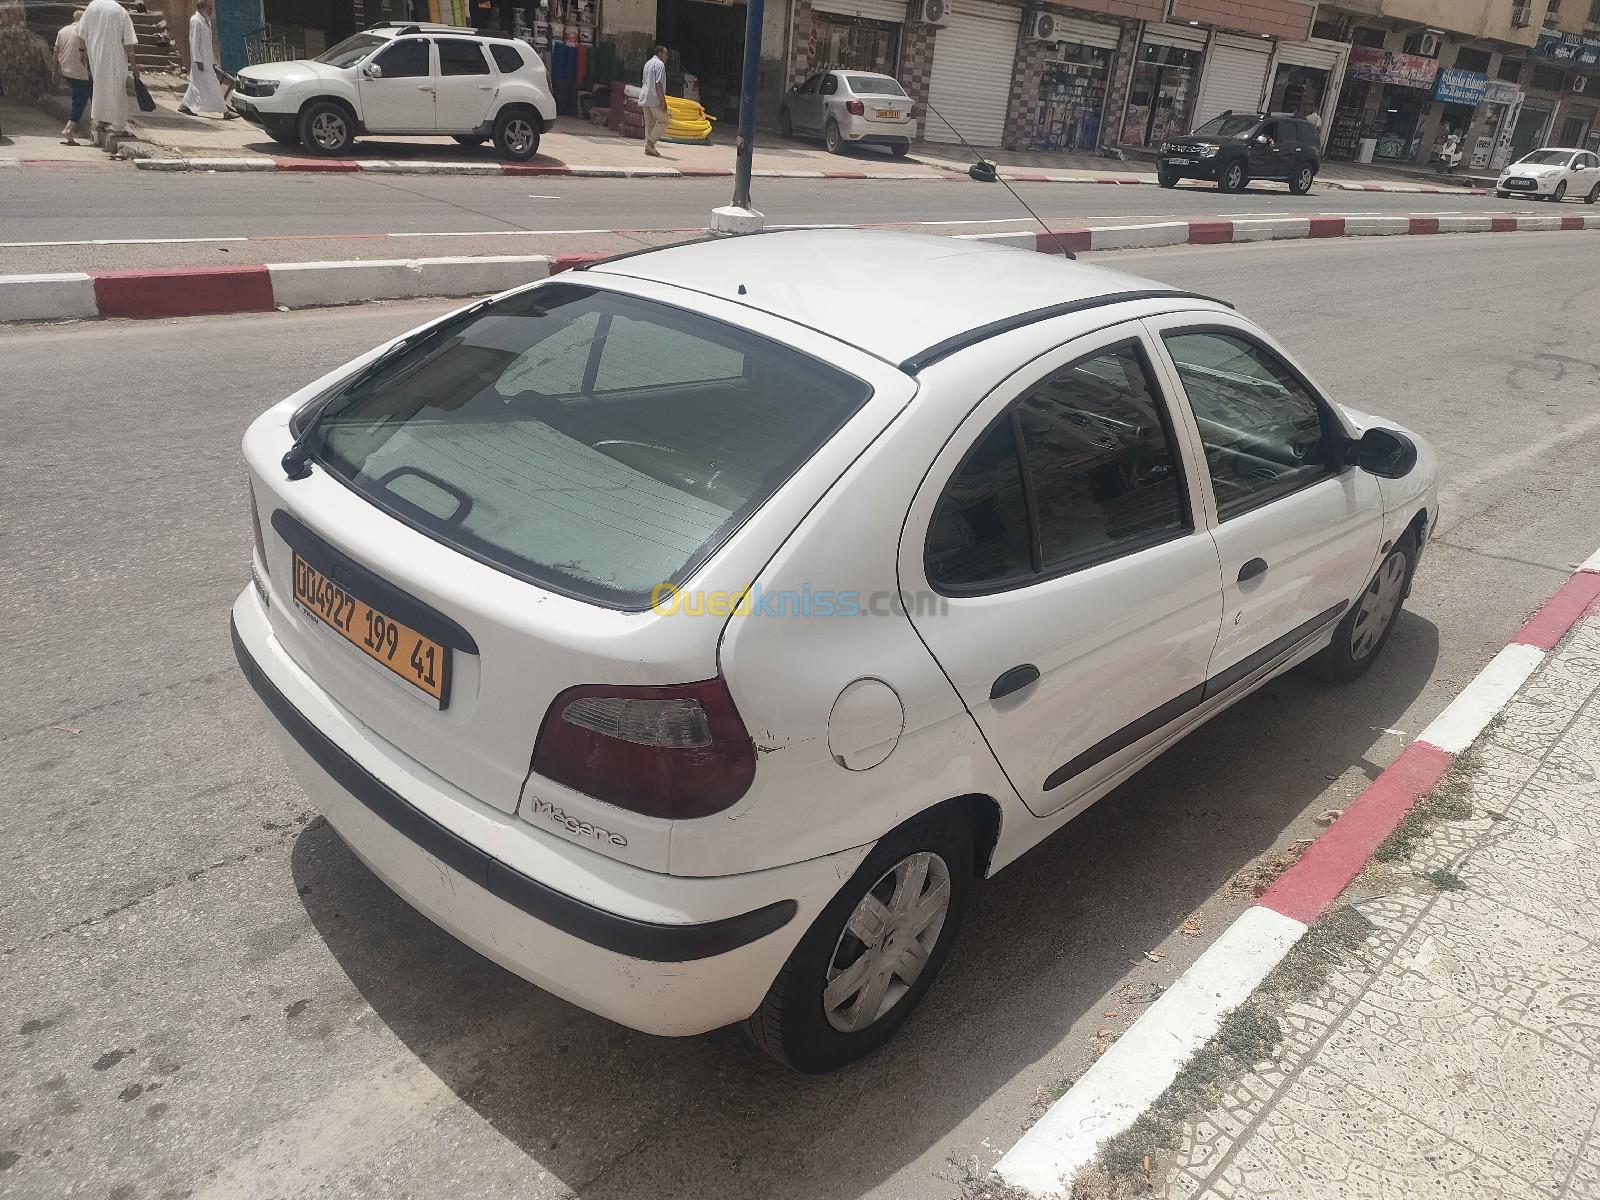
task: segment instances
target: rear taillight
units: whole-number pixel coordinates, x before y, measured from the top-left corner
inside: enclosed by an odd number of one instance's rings
[[[660,687],[591,685],[569,688],[557,696],[543,722],[534,753],[534,772],[607,802],[647,816],[674,819],[706,816],[732,806],[749,788],[755,772],[755,748],[722,678],[695,683]]]
[[[858,100],[851,100],[846,102],[846,110],[849,114],[857,116],[864,115],[864,105],[862,101]]]
[[[257,502],[254,493],[253,482],[247,479],[247,493],[249,497],[250,509],[255,554],[260,563],[263,573],[267,572],[267,558]]]

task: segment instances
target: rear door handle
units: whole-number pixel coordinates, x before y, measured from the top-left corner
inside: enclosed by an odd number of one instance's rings
[[[1006,671],[995,680],[991,688],[990,699],[996,700],[1022,689],[1040,678],[1040,670],[1032,664],[1021,664]]]
[[[1249,560],[1241,566],[1237,578],[1241,583],[1262,575],[1268,570],[1268,564],[1264,559],[1257,557]]]

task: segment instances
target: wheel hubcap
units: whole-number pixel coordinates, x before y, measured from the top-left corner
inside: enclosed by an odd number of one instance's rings
[[[949,912],[951,884],[948,866],[937,854],[921,852],[907,857],[878,880],[857,905],[835,947],[823,992],[824,1008],[830,1025],[843,1033],[861,1031],[895,1007],[925,970]]]
[[[1312,176],[1310,171],[1303,168],[1299,178],[1299,186],[1302,191],[1309,190],[1312,180]]]
[[[333,148],[342,144],[345,134],[344,122],[334,114],[325,113],[317,116],[312,124],[312,136],[319,146],[326,148]]]
[[[1239,168],[1235,167],[1229,171],[1228,178],[1230,187],[1237,188],[1242,180],[1242,173]]]
[[[1402,596],[1406,571],[1406,560],[1403,554],[1394,551],[1385,561],[1360,601],[1352,631],[1351,643],[1353,660],[1361,661],[1373,653],[1397,613]]]
[[[533,132],[530,124],[526,120],[516,119],[507,124],[507,140],[509,147],[513,152],[520,153],[527,150],[531,142]]]

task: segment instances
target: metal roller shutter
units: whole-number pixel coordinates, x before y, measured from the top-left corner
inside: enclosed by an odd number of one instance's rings
[[[1054,40],[1061,42],[1073,42],[1102,49],[1116,49],[1121,31],[1119,26],[1077,18],[1051,14],[1054,18]]]
[[[1259,111],[1272,45],[1268,42],[1253,42],[1217,35],[1208,57],[1193,125],[1197,126],[1224,111],[1251,113]]]
[[[1303,66],[1331,72],[1337,68],[1343,47],[1339,44],[1317,40],[1298,42],[1281,41],[1277,44],[1276,63]]]
[[[953,5],[936,37],[929,89],[930,110],[926,118],[924,136],[929,142],[956,143],[961,138],[931,110],[936,108],[960,131],[960,135],[975,146],[999,146],[1003,136],[1021,17],[1020,9],[972,0]]]
[[[907,0],[827,0],[812,7],[819,12],[847,17],[854,17],[898,23],[903,23],[907,18]]]
[[[1204,51],[1208,35],[1204,30],[1186,26],[1166,24],[1148,24],[1144,30],[1143,39],[1144,43],[1178,47],[1184,49]]]

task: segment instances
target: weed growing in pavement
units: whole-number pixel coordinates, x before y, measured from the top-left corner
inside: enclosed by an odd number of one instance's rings
[[[959,1200],[1035,1200],[1033,1194],[1008,1184],[989,1172],[979,1172],[976,1162],[958,1162],[952,1158],[946,1160],[959,1171]]]
[[[1395,829],[1379,846],[1373,855],[1374,861],[1391,862],[1409,858],[1423,838],[1442,822],[1471,819],[1474,811],[1469,801],[1472,776],[1483,767],[1483,759],[1475,750],[1468,750],[1459,755],[1431,792],[1417,801]]]
[[[1467,884],[1454,872],[1443,869],[1435,869],[1425,873],[1425,877],[1441,891],[1449,891],[1464,890]]]

